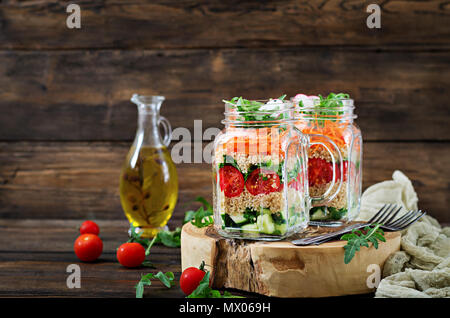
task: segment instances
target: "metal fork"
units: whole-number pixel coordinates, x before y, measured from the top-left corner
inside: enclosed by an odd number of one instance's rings
[[[311,237],[304,238],[292,241],[290,242],[296,245],[301,245],[320,244],[327,241],[356,229],[364,228],[375,223],[380,224],[380,228],[391,231],[399,231],[404,229],[416,222],[427,213],[420,210],[411,210],[401,217],[394,221],[395,218],[402,208],[394,204],[385,204],[368,222],[353,224],[342,229],[334,232]]]

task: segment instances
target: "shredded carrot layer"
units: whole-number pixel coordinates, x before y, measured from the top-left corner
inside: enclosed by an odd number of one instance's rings
[[[284,155],[282,147],[282,142],[287,134],[289,133],[288,130],[281,131],[276,127],[269,128],[265,128],[245,129],[246,134],[241,136],[235,136],[224,142],[222,146],[225,153],[243,153],[249,155],[265,155],[278,154],[282,156]]]
[[[301,119],[296,123],[296,127],[306,134],[319,134],[324,135],[331,139],[339,148],[345,147],[347,143],[344,136],[348,135],[348,124],[344,123],[338,121],[326,120],[316,118],[313,120],[305,120]],[[321,145],[313,145],[309,150],[313,152],[322,147]],[[334,120],[337,116],[327,116]],[[319,116],[324,118],[324,115]]]

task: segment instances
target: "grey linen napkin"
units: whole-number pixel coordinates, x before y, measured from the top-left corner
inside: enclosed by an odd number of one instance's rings
[[[384,264],[383,277],[377,289],[375,297],[381,298],[388,297],[423,297],[427,298],[436,297],[450,297],[450,227],[442,228],[436,219],[428,215],[402,232],[401,251],[392,254]],[[361,210],[358,220],[367,220],[385,204],[390,203],[397,204],[403,207],[400,215],[412,209],[417,209],[418,198],[410,180],[401,171],[394,171],[393,179],[375,184],[370,187],[363,193],[361,201]],[[427,211],[430,215],[433,211]]]

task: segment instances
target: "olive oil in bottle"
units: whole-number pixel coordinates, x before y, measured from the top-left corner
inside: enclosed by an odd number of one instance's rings
[[[139,115],[138,126],[136,137],[123,165],[120,178],[120,198],[123,210],[130,223],[142,233],[142,237],[152,237],[165,227],[171,216],[177,201],[178,191],[178,182],[176,169],[167,146],[170,142],[171,136],[170,123],[158,113],[164,97],[160,96],[142,96],[134,94],[131,100],[138,105]],[[160,135],[159,125],[163,126],[165,133],[164,140]]]

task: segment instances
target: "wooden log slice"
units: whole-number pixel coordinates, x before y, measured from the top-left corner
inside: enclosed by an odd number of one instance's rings
[[[345,241],[335,241],[315,246],[295,246],[288,241],[270,242],[228,239],[221,237],[212,226],[200,229],[189,223],[183,226],[181,237],[182,270],[191,266],[198,267],[203,260],[207,265],[206,269],[211,270],[212,288],[232,288],[269,296],[282,297],[322,297],[369,293],[375,290],[368,287],[367,280],[371,281],[374,274],[373,269],[368,269],[368,265],[375,264],[379,266],[381,275],[383,265],[390,254],[399,250],[401,236],[400,232],[389,232],[385,233],[386,242],[379,244],[378,249],[362,247],[349,264],[344,264],[344,249]],[[310,227],[304,236],[331,230],[320,228]]]

